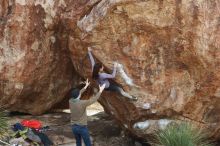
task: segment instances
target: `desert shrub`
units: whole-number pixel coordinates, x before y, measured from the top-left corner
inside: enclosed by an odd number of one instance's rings
[[[155,135],[154,134],[154,138],[151,142],[152,145],[155,146],[213,146],[213,145],[209,139],[208,141],[208,134],[203,129],[196,127],[189,123],[181,123],[179,124],[172,124],[168,125],[165,129],[157,131]]]

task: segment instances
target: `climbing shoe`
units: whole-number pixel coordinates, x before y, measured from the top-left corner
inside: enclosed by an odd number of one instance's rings
[[[132,96],[131,100],[133,101],[137,101],[139,99],[137,97],[133,96]]]

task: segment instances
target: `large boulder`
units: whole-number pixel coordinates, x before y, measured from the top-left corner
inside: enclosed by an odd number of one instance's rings
[[[204,127],[209,128],[215,136],[220,137],[219,133],[220,127],[220,59],[220,1],[216,0],[209,1],[191,0],[150,0],[146,1],[140,0],[102,0],[95,5],[84,15],[77,22],[77,27],[69,37],[69,47],[72,53],[72,59],[76,70],[84,76],[91,77],[91,65],[86,57],[88,45],[93,47],[93,55],[106,66],[107,71],[111,71],[113,61],[118,61],[123,67],[118,70],[115,81],[121,85],[129,93],[139,98],[138,102],[131,102],[119,96],[114,96],[109,92],[104,93],[104,97],[101,102],[105,109],[115,117],[123,126],[139,136],[144,137],[146,133],[158,127],[162,127],[172,121],[178,121],[185,120],[193,122]]]
[[[0,105],[12,111],[16,111],[25,112],[33,114],[40,114],[48,110],[55,104],[59,102],[63,99],[73,83],[75,77],[77,77],[76,72],[75,72],[69,55],[67,31],[64,24],[60,21],[59,10],[62,6],[62,2],[58,3],[50,1],[45,1],[17,0],[13,1],[9,0],[1,0],[0,3]]]
[[[117,73],[115,81],[127,91],[138,98],[138,102],[132,102],[116,94],[105,91],[100,101],[106,111],[110,114],[126,129],[138,136],[143,137],[157,128],[162,128],[172,121],[186,120],[209,129],[214,137],[220,137],[220,73],[220,21],[219,17],[220,11],[220,0],[203,1],[199,0],[101,0],[59,0],[55,1],[45,0],[17,0],[13,1],[3,0],[0,4],[0,54],[1,104],[5,104],[11,110],[27,112],[34,114],[39,114],[48,110],[54,105],[62,101],[73,83],[77,83],[78,77],[77,73],[84,78],[91,78],[91,67],[87,55],[87,47],[92,46],[96,61],[102,62],[105,66],[107,71],[111,72],[113,61],[118,61],[121,65]],[[91,86],[96,86],[95,82]]]

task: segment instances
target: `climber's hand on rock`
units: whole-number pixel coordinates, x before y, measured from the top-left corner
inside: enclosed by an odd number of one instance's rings
[[[88,47],[88,51],[92,51],[92,48],[90,47]]]

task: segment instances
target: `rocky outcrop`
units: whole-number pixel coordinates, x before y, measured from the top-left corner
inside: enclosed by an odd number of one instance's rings
[[[91,76],[91,67],[88,61],[84,62],[85,66],[80,68],[80,62],[86,54],[86,46],[92,46],[94,56],[106,66],[107,70],[112,70],[112,61],[118,61],[124,68],[118,71],[116,81],[131,94],[137,96],[139,101],[131,103],[121,97],[114,96],[110,93],[105,93],[106,98],[101,101],[106,110],[122,123],[125,128],[130,130],[140,136],[151,131],[152,127],[162,127],[171,121],[188,120],[204,127],[211,129],[213,135],[219,136],[219,123],[220,119],[219,104],[220,78],[219,74],[220,68],[220,23],[219,19],[220,9],[220,3],[216,0],[211,1],[163,0],[134,1],[112,0],[102,0],[77,22],[78,29],[69,38],[69,47],[72,52],[73,63],[76,69],[85,76]]]
[[[31,113],[41,113],[47,110],[53,105],[61,101],[73,82],[78,79],[73,73],[74,68],[82,77],[91,79],[91,66],[87,57],[87,47],[92,45],[94,57],[105,65],[107,71],[111,71],[113,61],[118,61],[121,65],[117,73],[115,81],[131,94],[139,98],[138,102],[131,102],[116,94],[105,92],[100,100],[106,111],[114,117],[124,128],[141,137],[145,137],[153,127],[162,127],[170,122],[175,121],[187,120],[209,129],[215,137],[220,137],[219,128],[220,114],[219,110],[220,96],[220,19],[220,2],[216,0],[207,1],[193,0],[92,0],[79,1],[59,0],[55,2],[39,0],[35,1],[17,0],[10,2],[3,0],[0,12],[1,19],[0,26],[0,47],[2,51],[0,61],[0,72],[2,80],[8,82],[4,87],[4,95],[1,99],[1,103],[9,103],[11,110],[27,111]],[[69,56],[71,56],[72,63],[70,63]]]
[[[1,96],[0,105],[8,108],[13,111],[17,111],[26,112],[34,114],[39,114],[44,112],[49,109],[55,104],[61,101],[70,88],[73,83],[73,79],[77,77],[70,59],[68,47],[67,45],[68,41],[64,24],[62,24],[61,20],[57,14],[58,12],[56,5],[62,5],[59,2],[59,4],[41,1],[9,0],[1,0],[0,11],[0,98]]]

